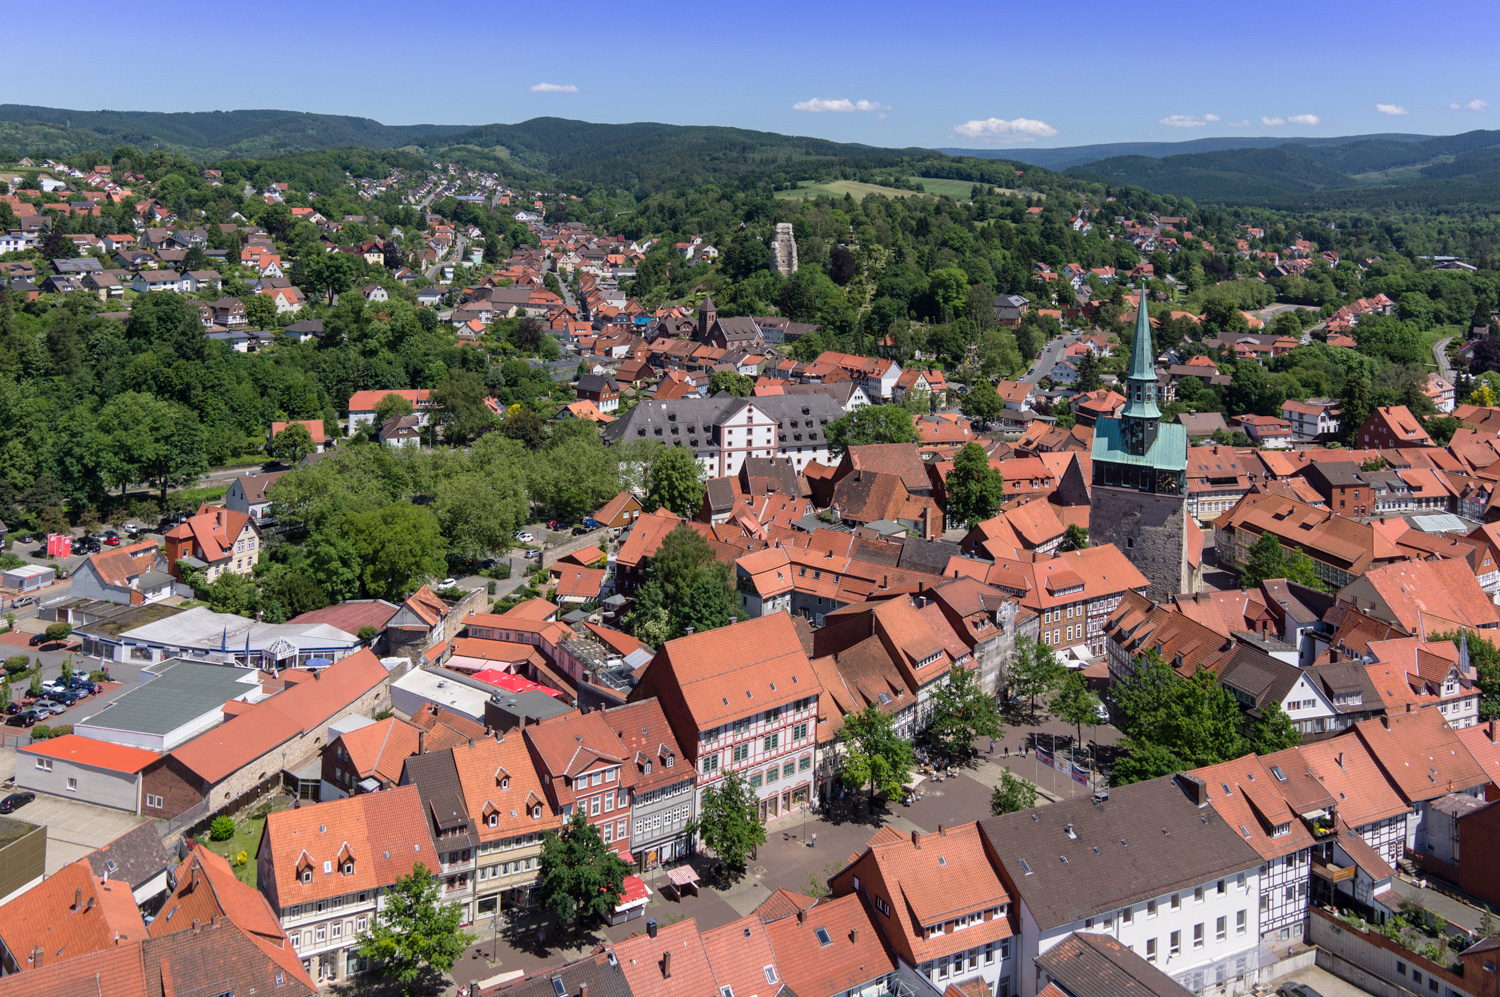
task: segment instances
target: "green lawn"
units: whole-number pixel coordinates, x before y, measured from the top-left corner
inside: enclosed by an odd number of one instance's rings
[[[236,833],[231,839],[219,842],[209,841],[206,831],[199,839],[207,847],[227,860],[241,881],[253,887],[257,887],[257,870],[255,855],[266,818],[245,816],[237,819]],[[283,809],[291,803],[284,796],[273,797],[273,809]],[[238,865],[237,861],[242,852],[245,858],[244,865]]]
[[[216,502],[224,498],[232,483],[221,485],[187,489],[174,493],[193,506],[195,511],[199,504]]]
[[[906,190],[843,179],[822,183],[816,183],[812,181],[800,181],[798,189],[777,191],[773,195],[779,199],[807,199],[825,195],[836,198],[841,198],[848,194],[860,200],[867,196],[875,195],[894,198],[903,197],[923,197],[927,195]]]
[[[945,196],[958,201],[965,201],[969,200],[975,182],[968,180],[945,179],[921,177],[916,177],[926,192],[938,196]],[[1017,191],[1004,188],[995,188],[1006,194],[1013,194]]]

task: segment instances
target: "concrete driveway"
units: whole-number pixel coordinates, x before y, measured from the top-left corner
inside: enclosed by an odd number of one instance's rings
[[[1369,997],[1370,992],[1353,985],[1320,968],[1311,967],[1278,978],[1272,982],[1277,987],[1286,982],[1295,982],[1307,985],[1323,997]]]
[[[17,810],[14,816],[18,819],[48,828],[46,875],[52,875],[62,868],[131,830],[150,818],[39,793],[35,801]],[[14,750],[7,749],[4,754],[12,766],[16,756]]]

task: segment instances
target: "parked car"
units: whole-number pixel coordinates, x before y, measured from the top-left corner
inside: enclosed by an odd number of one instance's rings
[[[83,696],[96,694],[102,691],[102,688],[97,684],[87,679],[81,678],[75,675],[70,681],[68,685],[68,689],[78,695]]]
[[[103,542],[105,545],[113,547],[121,544],[121,539],[117,536],[107,536]]]
[[[66,707],[76,706],[79,701],[79,696],[70,691],[56,691],[47,694],[50,701],[60,703]]]
[[[526,551],[524,555],[526,559],[535,559],[540,560],[543,552],[541,550],[531,549]]]
[[[21,702],[14,700],[7,705],[4,711],[7,716],[13,716],[29,708]]]
[[[1096,702],[1095,712],[1100,723],[1109,723],[1110,717],[1108,707],[1102,702]]]
[[[44,694],[49,695],[55,692],[65,692],[68,688],[67,684],[60,678],[49,680],[43,683],[41,688]]]
[[[531,543],[534,539],[530,533],[525,531],[519,531],[514,534],[513,540],[523,543]]]
[[[12,601],[11,606],[12,609],[19,609],[35,605],[37,600],[33,597],[25,596]]]
[[[0,801],[0,814],[9,814],[21,807],[35,800],[35,794],[28,791],[21,791],[9,795]]]
[[[443,589],[451,588],[457,586],[457,580],[451,576],[442,580],[439,587]]]
[[[1321,997],[1320,993],[1306,984],[1291,982],[1281,985],[1276,992],[1280,997]]]
[[[37,701],[35,709],[53,715],[58,715],[66,712],[68,706],[50,699],[42,699]]]
[[[18,542],[25,544],[28,544],[36,542],[36,538],[30,534],[25,534],[20,537]]]
[[[6,726],[22,728],[28,728],[35,725],[39,719],[35,711],[30,709],[26,709],[8,717],[5,722]]]
[[[603,524],[592,518],[585,518],[581,525],[587,529],[596,529],[601,528]]]

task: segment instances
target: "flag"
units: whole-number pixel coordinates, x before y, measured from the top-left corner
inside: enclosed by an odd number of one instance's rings
[[[1081,784],[1088,785],[1088,774],[1087,770],[1074,763],[1070,765],[1071,770],[1070,774],[1073,780]]]
[[[1046,749],[1036,748],[1034,753],[1039,763],[1053,768],[1054,762],[1052,752]]]

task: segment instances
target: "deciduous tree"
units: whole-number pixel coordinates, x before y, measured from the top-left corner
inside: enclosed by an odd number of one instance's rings
[[[1065,668],[1058,662],[1050,646],[1023,636],[1016,639],[1014,652],[1007,674],[1013,694],[1028,702],[1030,711],[1034,716],[1036,709],[1036,700],[1059,686],[1065,674]]]
[[[623,880],[629,868],[605,843],[598,828],[590,823],[581,806],[560,832],[546,831],[540,858],[539,886],[542,904],[553,911],[563,925],[573,929],[587,918],[608,916],[619,902],[624,890]]]
[[[645,504],[648,510],[663,508],[685,518],[695,515],[701,507],[705,486],[702,480],[702,469],[690,450],[682,447],[670,446],[662,448],[654,454],[647,472],[647,491]]]
[[[405,984],[416,981],[426,966],[439,973],[448,973],[470,943],[471,936],[460,928],[463,913],[460,905],[440,903],[437,883],[428,867],[418,860],[409,875],[401,877],[385,892],[383,905],[372,919],[368,933],[358,940],[358,950],[361,957],[370,960],[377,972]]]
[[[870,789],[872,807],[875,795],[882,792],[895,796],[910,779],[915,763],[914,749],[911,742],[897,734],[891,717],[872,704],[857,712],[847,715],[839,734],[844,753],[843,764],[840,776],[845,785],[855,789],[866,787]]]
[[[316,444],[309,430],[300,421],[290,423],[273,437],[267,448],[270,455],[282,463],[294,466],[300,463],[302,459],[316,451]]]
[[[1000,782],[992,793],[990,804],[992,815],[998,816],[1035,807],[1038,795],[1036,786],[1012,773],[1009,769],[1005,769],[1002,773]]]
[[[689,826],[689,834],[695,834],[731,869],[743,868],[746,857],[766,840],[764,827],[758,818],[756,799],[738,772],[730,772],[705,791],[699,806],[698,818]]]
[[[992,739],[1000,737],[1003,729],[993,696],[986,692],[980,684],[977,668],[954,665],[947,681],[934,690],[930,702],[932,711],[929,715],[926,736],[941,756],[955,761],[967,758],[972,752],[974,739],[985,737]]]
[[[864,406],[828,424],[825,431],[831,456],[840,457],[849,447],[885,443],[915,443],[920,441],[920,435],[916,429],[910,413],[900,406],[886,404]]]
[[[970,529],[995,515],[1004,499],[1004,481],[1001,473],[990,465],[989,457],[983,446],[971,440],[958,452],[946,481],[948,519],[962,522]]]

